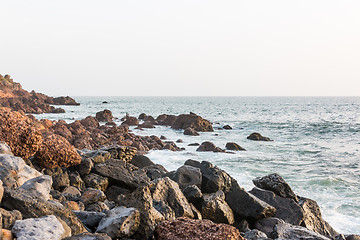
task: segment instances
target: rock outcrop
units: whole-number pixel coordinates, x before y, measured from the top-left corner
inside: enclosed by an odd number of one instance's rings
[[[247,139],[257,141],[273,141],[270,138],[262,136],[260,133],[254,133],[250,134],[247,138]]]

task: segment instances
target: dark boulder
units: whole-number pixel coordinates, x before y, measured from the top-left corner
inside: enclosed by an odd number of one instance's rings
[[[234,222],[234,215],[232,210],[229,206],[225,200],[225,193],[220,190],[215,193],[205,194],[203,196],[203,201],[201,209],[201,214],[203,218],[203,219],[207,219],[211,220],[216,223],[220,223],[233,224]]]
[[[191,185],[182,190],[184,195],[190,203],[194,204],[197,208],[201,209],[200,203],[201,205],[203,195],[200,189],[195,185]]]
[[[194,136],[199,136],[199,133],[192,128],[189,127],[185,129],[183,134],[185,135]]]
[[[141,155],[134,155],[134,156],[130,162],[132,164],[137,167],[142,168],[148,166],[154,165],[156,164],[152,162],[147,156]]]
[[[223,129],[227,130],[231,130],[233,128],[229,125],[225,125],[224,127],[223,125]]]
[[[143,113],[141,113],[138,118],[140,120],[145,120],[145,119],[147,116],[147,114]]]
[[[211,122],[205,119],[204,119],[200,116],[193,114],[182,114],[177,117],[175,121],[171,126],[172,128],[177,129],[181,129],[192,128],[196,131],[205,132],[214,132]]]
[[[130,116],[127,115],[121,125],[136,126],[140,125],[139,124],[139,121],[136,117]]]
[[[108,178],[98,175],[94,173],[90,173],[90,174],[85,176],[84,179],[84,180],[86,187],[94,188],[103,191],[105,191],[109,183]]]
[[[76,106],[81,104],[79,103],[78,103],[72,98],[68,96],[65,97],[61,96],[62,97],[57,97],[53,99],[53,104],[56,105],[74,105]]]
[[[110,110],[106,109],[102,111],[96,113],[96,119],[101,122],[111,122],[113,118],[112,112]]]
[[[200,169],[187,165],[183,165],[182,167],[178,168],[174,175],[172,179],[173,180],[178,183],[181,189],[183,189],[187,187],[187,186],[196,185],[197,187],[201,187],[202,179],[202,175]]]
[[[223,152],[225,151],[220,148],[215,146],[215,144],[211,142],[208,141],[204,142],[195,150],[198,151],[206,151],[219,152]]]
[[[209,162],[205,161],[204,161],[199,165],[202,175],[202,184],[201,189],[203,193],[212,193],[216,192],[220,190],[226,193],[230,190],[231,184],[231,178],[227,173],[216,166],[215,166]],[[184,163],[187,165],[191,164],[196,167],[199,163],[193,160],[188,160]]]
[[[246,151],[246,150],[236,143],[234,142],[229,142],[226,144],[226,148],[227,150],[242,151]]]
[[[260,133],[254,133],[250,134],[247,138],[247,139],[257,141],[272,141],[271,139],[267,137],[263,137]]]

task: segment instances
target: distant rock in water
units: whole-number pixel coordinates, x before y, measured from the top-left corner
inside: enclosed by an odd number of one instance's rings
[[[250,134],[247,138],[247,139],[257,141],[274,141],[270,139],[270,138],[262,136],[260,133],[254,133]]]
[[[207,141],[205,142],[204,142],[198,147],[196,151],[204,151],[221,152],[225,152],[224,150],[218,147],[216,147],[214,143]]]
[[[106,101],[101,102],[104,104],[105,104],[109,103]]]
[[[232,142],[228,142],[226,145],[226,149],[230,150],[239,151],[246,151],[246,150],[236,143]]]
[[[107,109],[104,110],[96,113],[96,119],[101,122],[108,122],[112,121],[113,117],[113,116],[111,111]]]
[[[227,130],[231,130],[233,128],[229,125],[225,125],[224,127],[223,125],[223,129]]]
[[[193,113],[190,114],[182,114],[177,117],[175,121],[172,125],[171,127],[175,129],[183,129],[192,128],[196,131],[205,132],[214,132],[211,122]]]
[[[74,105],[76,106],[81,104],[78,103],[72,98],[68,96],[65,97],[61,96],[62,97],[57,97],[53,99],[53,104],[56,105]]]
[[[189,127],[185,129],[183,134],[185,135],[194,136],[199,136],[199,133],[192,128]]]

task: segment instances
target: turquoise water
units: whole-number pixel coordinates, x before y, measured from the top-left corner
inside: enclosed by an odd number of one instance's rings
[[[138,130],[133,130],[136,134],[145,135],[164,135],[170,140],[181,139],[185,142],[177,145],[187,148],[184,152],[152,151],[147,155],[155,162],[162,164],[169,170],[174,170],[183,164],[187,159],[204,160],[212,162],[225,170],[237,179],[244,188],[249,189],[253,187],[251,179],[276,172],[283,176],[297,194],[317,201],[322,209],[323,217],[338,231],[342,233],[360,233],[360,97],[354,97],[74,97],[82,104],[78,107],[72,106],[65,107],[67,113],[58,115],[52,114],[46,114],[38,116],[51,119],[63,119],[70,121],[86,117],[106,108],[112,111],[114,116],[119,118],[116,122],[127,113],[136,117],[142,112],[155,117],[161,114],[178,114],[194,112],[213,122],[215,128],[228,124],[232,126],[233,130],[216,130],[212,133],[201,133],[199,137],[184,136],[181,131],[176,131],[167,127],[159,127],[142,131]],[[211,141],[224,149],[226,142],[235,141],[248,151],[234,154],[195,152],[196,147],[187,147],[189,143]],[[252,132],[259,132],[263,135],[272,138],[274,142],[256,142],[245,139]],[[109,104],[102,104],[105,100]]]

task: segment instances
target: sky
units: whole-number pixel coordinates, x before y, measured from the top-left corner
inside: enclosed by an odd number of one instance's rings
[[[54,96],[64,95],[77,96],[360,96],[360,1],[356,0],[252,0],[244,1],[180,0],[152,0],[102,0],[64,0],[60,1],[38,0],[0,0],[1,17],[0,24],[0,75],[9,74],[27,90],[34,90]]]

